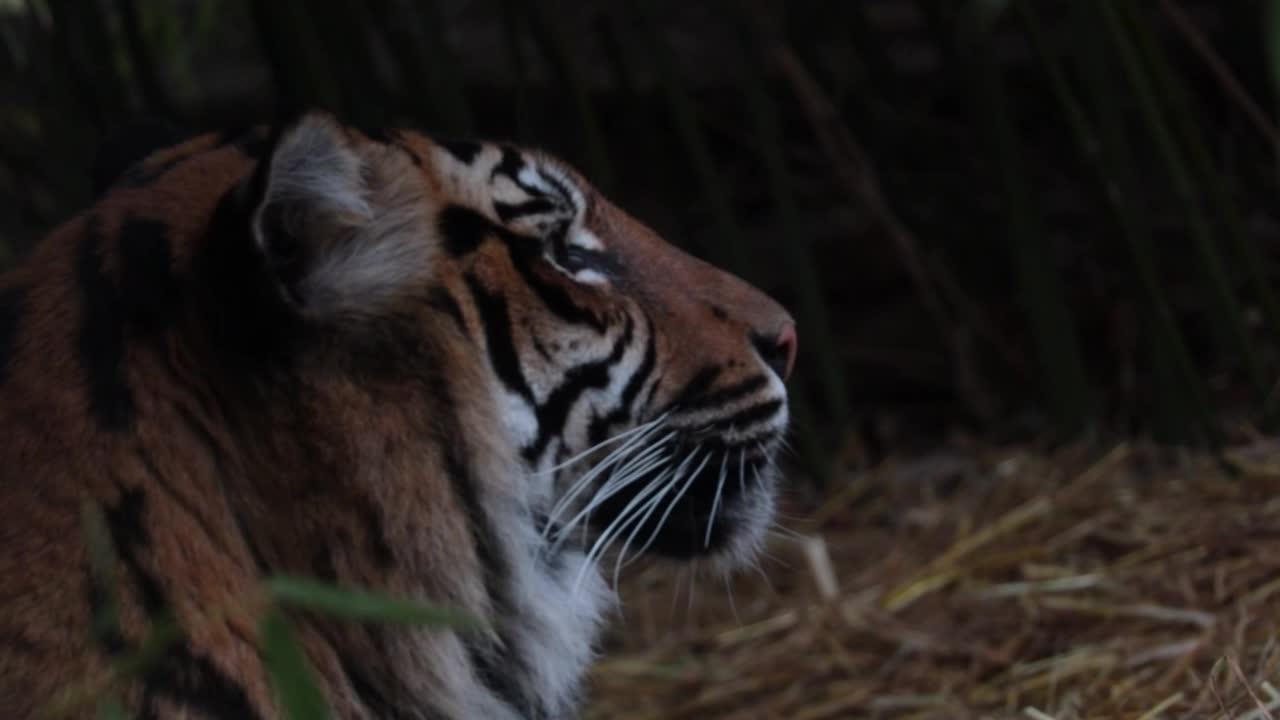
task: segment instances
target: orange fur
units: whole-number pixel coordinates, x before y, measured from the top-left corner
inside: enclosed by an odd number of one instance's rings
[[[162,662],[170,668],[124,687],[125,706],[150,718],[274,717],[275,710],[255,644],[255,587],[265,571],[313,575],[466,608],[492,620],[497,634],[505,621],[483,571],[487,549],[466,540],[475,520],[453,483],[460,462],[486,509],[523,504],[525,463],[505,428],[500,383],[487,359],[486,319],[468,282],[502,299],[531,386],[564,369],[541,359],[527,345],[539,337],[586,354],[592,333],[570,334],[528,283],[541,282],[598,318],[614,339],[625,322],[652,334],[660,383],[649,393],[655,406],[667,401],[708,363],[722,366],[717,387],[731,386],[759,368],[751,337],[779,333],[790,321],[784,310],[752,287],[677,250],[588,188],[586,181],[551,158],[527,153],[570,177],[589,199],[581,226],[604,242],[620,270],[607,287],[574,282],[540,261],[521,272],[502,243],[488,242],[458,258],[434,247],[392,284],[390,298],[360,317],[306,319],[275,334],[268,319],[289,309],[254,305],[273,300],[262,268],[237,265],[253,259],[246,233],[217,230],[219,208],[246,194],[260,161],[239,144],[207,135],[155,154],[91,208],[52,232],[0,286],[15,324],[6,357],[0,301],[0,502],[7,519],[0,529],[0,715],[33,718],[70,687],[107,678],[113,654],[137,646],[160,611],[176,618],[188,639]],[[407,703],[433,697],[421,717],[464,716],[499,700],[472,700],[450,689],[482,685],[475,672],[449,666],[464,654],[464,640],[445,631],[400,629],[388,634],[299,615],[299,634],[337,717],[376,717],[376,696]],[[343,130],[343,141],[365,162],[374,204],[417,206],[394,240],[440,244],[434,223],[443,207],[457,203],[491,215],[476,177],[427,137],[405,131],[386,144]],[[81,503],[88,498],[104,510],[116,544],[122,638],[90,637],[91,588],[80,520]],[[259,359],[254,331],[281,347]],[[440,310],[439,298],[456,300],[461,325]],[[92,707],[82,707],[70,717],[93,717]]]

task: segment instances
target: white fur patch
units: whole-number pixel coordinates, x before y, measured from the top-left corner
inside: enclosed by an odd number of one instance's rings
[[[572,244],[585,249],[598,252],[604,250],[605,246],[603,242],[592,232],[584,228],[579,228],[574,232],[569,234],[568,241]]]
[[[308,116],[281,138],[272,156],[263,199],[253,218],[254,238],[260,250],[269,255],[273,250],[268,232],[289,232],[291,241],[305,246],[303,254],[308,264],[295,288],[306,313],[319,316],[374,314],[425,271],[429,249],[420,236],[421,199],[396,167],[382,168],[375,163],[394,161],[386,157],[370,159],[348,145],[336,127],[322,116]],[[264,228],[264,219],[270,212],[278,225]]]

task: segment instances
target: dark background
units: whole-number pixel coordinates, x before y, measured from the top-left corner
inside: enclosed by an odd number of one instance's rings
[[[143,118],[187,133],[271,120],[303,105],[330,108],[352,122],[416,126],[436,134],[509,139],[545,147],[575,163],[612,198],[679,246],[740,273],[784,302],[799,319],[801,356],[795,381],[797,457],[817,482],[833,470],[970,436],[1009,441],[1133,435],[1212,446],[1270,425],[1277,374],[1277,103],[1271,3],[1102,0],[878,0],[577,2],[570,0],[224,0],[0,0],[0,264],[13,262],[43,233],[93,201],[92,172],[102,152],[128,153],[120,132]]]

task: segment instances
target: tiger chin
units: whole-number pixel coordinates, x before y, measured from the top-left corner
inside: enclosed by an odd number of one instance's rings
[[[796,329],[789,314],[761,291],[676,249],[600,195],[570,166],[544,153],[499,143],[442,141],[412,131],[364,132],[311,112],[279,128],[204,135],[154,152],[124,172],[94,205],[56,229],[0,281],[0,680],[0,706],[8,717],[34,717],[76,684],[106,677],[114,661],[139,647],[151,622],[174,618],[185,638],[122,690],[129,717],[270,719],[279,715],[257,647],[254,616],[215,609],[237,606],[268,574],[302,575],[461,608],[482,620],[479,629],[402,628],[290,616],[333,715],[343,718],[573,718],[618,569],[635,557],[704,558],[728,569],[751,561],[774,514],[775,456],[788,424],[786,381],[796,358]],[[118,629],[94,623],[109,595],[91,570],[79,524],[85,500],[99,507],[114,548]]]

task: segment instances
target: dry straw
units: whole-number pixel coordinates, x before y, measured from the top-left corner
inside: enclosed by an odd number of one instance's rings
[[[792,718],[1013,718],[1036,720],[1195,718],[1264,720],[1280,715],[1280,445],[1261,440],[1227,454],[1236,477],[1209,458],[1126,444],[1102,454],[1075,446],[1044,454],[1020,450],[972,450],[905,463],[891,462],[858,477],[824,503],[791,502],[788,531],[777,535],[759,572],[728,580],[650,566],[625,580],[622,592],[626,602],[608,653],[594,668],[590,718]]]

